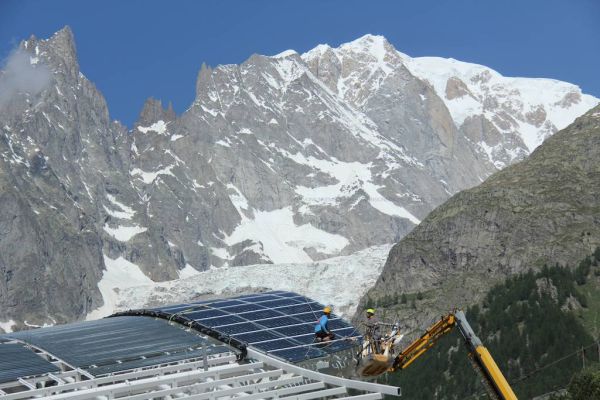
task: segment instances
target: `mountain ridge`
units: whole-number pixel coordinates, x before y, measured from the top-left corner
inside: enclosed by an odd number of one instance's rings
[[[200,68],[195,100],[180,117],[154,99],[146,102],[132,131],[111,120],[105,98],[80,71],[72,32],[67,27],[45,41],[33,38],[22,43],[20,51],[28,56],[27,70],[34,73],[45,65],[51,72],[47,87],[39,93],[18,92],[0,112],[2,131],[0,175],[4,180],[2,231],[15,233],[0,237],[0,267],[11,279],[0,284],[1,320],[19,320],[42,324],[80,319],[107,302],[97,287],[110,281],[109,264],[130,266],[154,281],[170,280],[215,267],[280,262],[311,262],[398,240],[452,194],[478,183],[498,168],[488,154],[469,138],[479,133],[493,137],[501,148],[505,137],[484,116],[476,117],[481,129],[457,127],[445,103],[430,84],[414,76],[389,44],[382,63],[366,51],[339,59],[335,57],[305,60],[297,53],[286,52],[276,57],[253,55],[242,64]],[[41,288],[42,294],[24,305],[20,299],[29,287]],[[364,94],[352,79],[364,75],[373,87]],[[343,89],[351,103],[336,94],[338,78],[352,78]],[[30,219],[14,225],[20,215],[27,215]],[[331,71],[331,82],[324,78],[324,71]],[[508,134],[506,143],[510,148],[513,137]],[[37,234],[29,228],[38,224]]]
[[[584,257],[600,243],[600,223],[597,197],[600,170],[594,160],[598,159],[600,148],[600,107],[595,107],[566,128],[548,139],[525,160],[496,173],[479,186],[459,193],[437,208],[416,228],[392,249],[379,280],[366,296],[375,300],[384,293],[395,292],[405,293],[422,292],[427,295],[419,310],[422,319],[414,322],[418,325],[439,312],[477,302],[490,285],[502,278],[553,262],[567,265],[570,260]]]

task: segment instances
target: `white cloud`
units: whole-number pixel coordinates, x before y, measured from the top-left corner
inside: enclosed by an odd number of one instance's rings
[[[25,92],[35,96],[47,87],[51,79],[51,73],[47,66],[40,63],[38,57],[33,57],[25,51],[18,49],[10,54],[6,60],[0,73],[0,108],[5,106],[16,94]]]

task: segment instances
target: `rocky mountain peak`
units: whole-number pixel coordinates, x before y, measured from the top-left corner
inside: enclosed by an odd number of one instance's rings
[[[74,36],[72,31],[69,26],[65,26],[60,30],[55,33],[49,40],[48,38],[48,44],[56,49],[56,53],[61,55],[63,58],[67,59],[67,58],[77,62],[77,56]]]
[[[312,72],[320,79],[335,93],[354,106],[359,108],[363,107],[370,97],[382,86],[384,81],[392,74],[406,75],[407,72],[403,65],[403,55],[399,52],[383,37],[369,34],[348,43],[343,44],[336,48],[332,48],[327,45],[320,45],[302,55],[303,60],[308,64]]]
[[[34,35],[28,40],[21,44],[21,48],[26,50],[31,53],[34,59],[41,58],[46,64],[59,68],[73,77],[77,77],[79,73],[79,65],[78,61],[75,41],[73,33],[69,26],[65,26],[48,39],[42,40],[37,40]]]
[[[290,49],[289,49],[271,57],[276,58],[284,58],[296,56],[300,55],[294,50]]]
[[[145,102],[137,122],[136,125],[143,125],[145,126],[150,125],[160,120],[167,122],[175,120],[177,116],[173,109],[171,101],[165,109],[163,106],[161,100],[155,99],[150,97]]]
[[[302,55],[303,59],[308,62],[322,57],[328,53],[343,53],[357,55],[365,57],[371,61],[382,61],[387,58],[394,57],[401,55],[394,47],[384,36],[378,35],[367,34],[359,38],[350,42],[342,44],[338,47],[334,48],[326,44],[320,44]]]
[[[210,78],[212,71],[212,67],[208,66],[203,62],[197,76],[196,85],[196,97],[199,97],[205,89],[209,86]]]
[[[388,57],[397,55],[397,51],[394,47],[384,36],[378,35],[367,34],[353,41],[343,44],[339,48],[339,50],[359,54],[367,55],[375,60],[382,61]]]

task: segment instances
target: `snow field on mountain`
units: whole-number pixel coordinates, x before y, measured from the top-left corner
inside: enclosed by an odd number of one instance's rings
[[[573,84],[550,79],[505,77],[485,66],[437,57],[423,57],[413,58],[403,55],[403,62],[412,74],[431,83],[439,97],[444,101],[457,127],[461,126],[468,116],[484,115],[494,123],[494,110],[490,111],[489,106],[483,106],[487,99],[497,103],[497,109],[512,109],[514,118],[519,114],[525,115],[530,112],[535,112],[541,105],[548,120],[559,130],[563,129],[577,117],[597,104],[598,100],[591,96],[582,94],[580,88]],[[539,146],[546,137],[540,133],[540,127],[515,118],[519,126],[518,131],[530,153]],[[467,88],[470,93],[451,99],[446,96],[446,87],[450,78],[458,78]],[[565,97],[572,93],[580,95],[582,100],[570,105],[563,104]],[[496,124],[499,131],[505,131]]]
[[[13,320],[11,319],[7,321],[0,321],[0,329],[1,329],[6,333],[11,333],[13,328],[16,324],[17,323]]]
[[[194,267],[189,264],[186,264],[184,268],[179,271],[179,278],[181,279],[185,279],[199,274],[200,272],[194,268]]]
[[[228,184],[229,198],[243,220],[224,241],[227,245],[231,246],[249,239],[262,245],[262,250],[257,246],[253,247],[254,251],[267,257],[274,263],[299,263],[312,261],[311,257],[303,249],[312,248],[323,254],[336,254],[350,243],[344,236],[329,233],[314,227],[310,224],[296,225],[293,219],[294,214],[290,206],[278,210],[266,211],[253,210],[254,218],[246,217],[246,211],[251,210],[248,201],[238,188],[232,184]],[[231,258],[226,249],[212,247],[211,252],[218,257],[227,260]]]
[[[118,241],[126,242],[138,234],[147,231],[147,227],[141,227],[137,225],[119,225],[115,228],[111,227],[108,223],[104,223],[103,230]],[[107,193],[106,195],[113,208],[108,208],[105,204],[103,207],[107,214],[119,220],[130,220],[134,217],[135,213],[133,209],[118,201],[115,196]]]
[[[147,231],[147,227],[141,227],[136,225],[130,226],[117,226],[116,228],[112,228],[106,223],[103,227],[104,231],[117,240],[123,242],[127,242],[136,235],[140,233]]]
[[[180,280],[158,283],[152,283],[148,278],[140,276],[141,272],[138,267],[122,259],[112,260],[105,257],[108,269],[102,281],[101,291],[105,300],[105,305],[89,314],[87,319],[97,319],[121,310],[142,308],[190,302],[209,296],[232,296],[242,293],[250,293],[267,290],[280,290],[293,291],[314,299],[319,302],[332,305],[336,314],[349,318],[355,313],[359,300],[376,281],[384,265],[392,245],[373,246],[348,256],[335,257],[317,262],[294,264],[264,264],[239,267],[216,268],[187,276],[182,275]],[[115,268],[123,268],[123,272],[116,272]]]
[[[294,214],[291,206],[269,211],[252,210],[253,218],[247,216],[250,207],[248,201],[239,189],[231,184],[227,184],[229,198],[243,220],[224,241],[229,247],[249,239],[262,245],[262,249],[256,247],[254,251],[265,256],[275,263],[303,263],[313,261],[305,249],[310,247],[322,254],[336,254],[349,244],[348,239],[340,235],[329,233],[319,229],[310,224],[298,225],[294,222]],[[378,189],[383,187],[372,183],[371,165],[354,162],[342,162],[332,157],[328,160],[305,156],[301,153],[292,154],[283,149],[269,146],[281,154],[297,163],[327,174],[339,182],[335,184],[311,188],[298,185],[295,190],[302,198],[302,212],[310,213],[306,205],[337,205],[341,198],[352,196],[356,191],[362,189],[367,193],[369,203],[376,209],[385,214],[405,218],[416,224],[421,221],[404,208],[397,205],[379,193]],[[226,249],[212,247],[211,253],[222,259],[227,260],[231,258]]]
[[[138,130],[143,133],[147,133],[151,131],[155,132],[160,135],[164,135],[167,130],[167,124],[162,120],[160,120],[151,125],[152,126],[146,127],[138,126]]]
[[[114,206],[120,210],[116,210],[113,208],[109,208],[104,205],[102,206],[109,215],[118,219],[124,219],[128,220],[132,219],[136,212],[131,208],[117,201],[115,197],[107,193],[107,197],[112,204]]]
[[[357,190],[361,189],[365,191],[369,197],[369,202],[372,207],[385,214],[408,219],[416,225],[421,221],[404,208],[397,205],[383,196],[377,190],[383,186],[372,183],[371,164],[364,164],[356,162],[342,162],[333,157],[329,160],[318,159],[312,156],[306,157],[300,153],[293,155],[281,150],[285,155],[299,164],[305,165],[329,175],[337,180],[337,184],[312,188],[301,186],[297,186],[295,190],[301,196],[307,205],[337,205],[340,198],[352,196]]]
[[[300,263],[312,261],[311,257],[302,249],[307,248],[313,248],[323,254],[333,254],[340,251],[349,244],[348,240],[342,236],[326,232],[316,228],[310,224],[296,225],[293,219],[294,214],[290,206],[285,208],[271,211],[254,211],[254,219],[243,217],[242,221],[225,240],[226,245],[232,246],[245,240],[250,239],[256,242],[261,242],[264,250],[263,254],[275,263]]]
[[[174,176],[171,171],[174,167],[174,165],[170,165],[153,172],[144,171],[138,168],[135,168],[130,171],[130,175],[135,177],[139,177],[145,184],[150,184],[154,182],[156,178],[160,175],[167,175]]]
[[[101,318],[106,316],[112,314],[119,296],[119,291],[129,287],[155,283],[143,273],[138,266],[121,257],[112,259],[103,254],[105,266],[106,268],[101,279],[97,285],[101,293],[103,301],[103,305],[87,315],[86,320],[91,320]]]

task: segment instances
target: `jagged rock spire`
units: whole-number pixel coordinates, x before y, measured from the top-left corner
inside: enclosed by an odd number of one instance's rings
[[[162,120],[166,122],[173,121],[177,116],[173,109],[172,103],[170,101],[167,108],[163,108],[162,101],[154,98],[150,97],[145,102],[139,117],[136,125],[149,125],[159,120]]]

